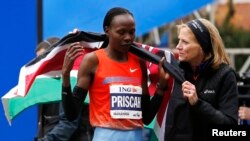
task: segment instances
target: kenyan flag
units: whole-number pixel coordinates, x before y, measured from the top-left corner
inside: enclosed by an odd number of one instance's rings
[[[61,100],[61,70],[64,58],[67,48],[65,44],[74,42],[79,41],[84,45],[85,49],[83,50],[84,54],[77,59],[74,64],[73,68],[71,72],[71,85],[74,86],[76,82],[76,78],[78,69],[83,56],[87,53],[100,48],[105,47],[105,38],[103,35],[94,33],[88,33],[83,31],[75,35],[67,35],[57,43],[50,48],[42,55],[32,60],[27,64],[21,68],[20,72],[18,85],[12,89],[6,94],[2,98],[2,102],[4,109],[6,117],[10,124],[13,119],[24,110],[29,107],[36,104],[46,103]],[[166,93],[164,97],[163,102],[159,110],[157,115],[154,120],[147,128],[154,129],[153,135],[151,136],[152,140],[164,140],[164,131],[165,127],[166,111],[168,103],[169,98],[171,94],[174,83],[180,83],[184,81],[184,79],[179,70],[176,64],[176,60],[172,53],[169,51],[137,43],[133,44],[129,51],[133,53],[143,59],[147,61],[148,72],[149,82],[148,81],[150,95],[151,94],[152,96],[156,88],[156,84],[158,81],[158,63],[161,57],[164,55],[167,61],[163,64],[165,69],[171,74],[171,78],[168,83],[169,89]],[[88,98],[87,98],[85,102],[88,102]]]

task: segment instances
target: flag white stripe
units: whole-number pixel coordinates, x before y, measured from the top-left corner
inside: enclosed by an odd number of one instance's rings
[[[40,75],[37,76],[36,79],[39,78],[60,78],[61,76],[61,72],[62,74],[61,70],[59,71],[51,71],[47,73]],[[73,77],[77,77],[78,70],[73,70],[70,72],[70,76]]]
[[[51,59],[56,55],[57,55],[57,53],[62,51],[68,48],[66,47],[68,46],[61,46],[57,47],[54,47],[56,48],[52,50],[46,57],[42,59],[38,62],[30,66],[26,67],[25,66],[26,70],[24,73],[25,75],[23,76],[29,75],[35,72],[39,69],[39,66],[46,61],[47,61]]]
[[[16,97],[18,96],[14,94],[16,94],[18,89],[17,90],[17,86],[14,87],[6,94],[1,98],[2,100],[2,102],[6,118],[7,118],[9,125],[11,125],[11,118],[9,114],[8,101],[10,99],[14,97]]]
[[[101,47],[104,42],[103,41],[97,42],[91,42],[81,41],[80,44],[82,45],[86,48],[94,48],[92,49],[97,48],[99,48],[97,49],[101,48]]]

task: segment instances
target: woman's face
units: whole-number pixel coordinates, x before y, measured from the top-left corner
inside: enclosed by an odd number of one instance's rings
[[[127,14],[121,14],[123,15],[118,15],[113,18],[110,26],[106,28],[106,30],[105,31],[109,38],[109,45],[113,48],[119,51],[124,52],[128,52],[129,49],[135,38],[135,23],[134,19],[131,15]]]
[[[176,48],[178,52],[179,60],[181,61],[190,63],[192,66],[196,66],[200,64],[203,61],[204,55],[203,51],[200,45],[197,41],[194,35],[191,30],[187,27],[181,27],[179,35],[178,34],[179,41],[176,47]]]

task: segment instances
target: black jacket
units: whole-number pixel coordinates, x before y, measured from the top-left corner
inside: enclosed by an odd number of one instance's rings
[[[168,107],[167,112],[167,116],[165,125],[165,141],[206,141],[211,134],[211,128],[217,125],[225,125],[223,124],[237,125],[238,105],[238,100],[237,98],[238,94],[236,77],[234,72],[229,66],[224,64],[220,65],[219,69],[214,70],[208,63],[202,66],[203,67],[199,72],[199,76],[195,81],[193,78],[193,73],[188,65],[183,62],[180,66],[186,79],[191,82],[196,86],[196,90],[199,98],[198,102],[193,106],[190,105],[186,99],[184,99],[183,94],[181,90],[181,84],[175,83],[171,96]]]

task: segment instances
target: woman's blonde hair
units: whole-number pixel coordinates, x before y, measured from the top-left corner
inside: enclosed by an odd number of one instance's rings
[[[212,47],[212,52],[208,54],[205,54],[205,61],[213,56],[212,65],[213,68],[218,68],[220,64],[224,63],[226,64],[230,64],[230,60],[228,54],[226,52],[224,44],[222,39],[219,33],[219,32],[215,26],[209,21],[205,19],[201,18],[202,19],[197,19],[203,23],[206,28],[207,28],[210,35]],[[181,25],[177,25],[178,32],[179,32],[181,28],[188,27],[186,24],[179,24]],[[190,28],[190,32],[192,32],[191,30]]]

